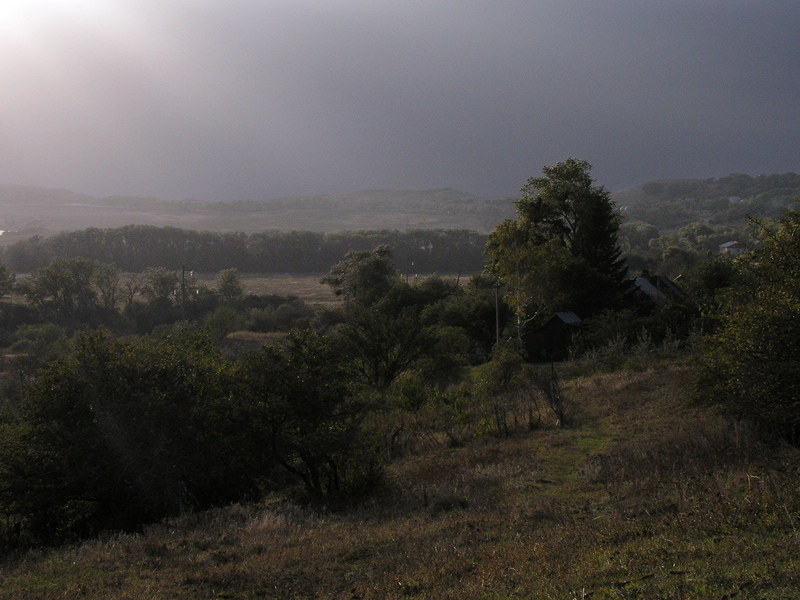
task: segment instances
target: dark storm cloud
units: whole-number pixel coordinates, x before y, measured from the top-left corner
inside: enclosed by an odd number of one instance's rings
[[[41,11],[31,10],[1,32],[0,76],[13,85],[0,95],[0,182],[66,187],[95,194],[117,193],[227,200],[383,188],[455,187],[482,194],[512,193],[543,166],[573,155],[593,162],[597,180],[612,190],[655,178],[720,176],[734,171],[755,173],[800,170],[800,120],[797,83],[800,78],[800,9],[794,3],[721,1],[585,2],[520,1],[296,2],[108,2],[77,9],[41,0]]]

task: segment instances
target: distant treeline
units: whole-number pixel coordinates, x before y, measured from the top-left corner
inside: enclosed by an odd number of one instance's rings
[[[47,266],[53,259],[80,257],[114,264],[123,271],[140,272],[150,268],[162,267],[173,269],[183,266],[194,271],[211,272],[232,268],[251,273],[326,272],[350,250],[369,250],[385,243],[393,249],[395,262],[402,273],[434,273],[476,272],[483,270],[486,235],[466,230],[388,230],[345,232],[333,234],[297,231],[271,231],[252,234],[186,230],[181,228],[133,225],[111,229],[88,228],[84,230],[65,232],[46,238],[35,236],[8,246],[2,250],[2,259],[13,272],[27,272]]]

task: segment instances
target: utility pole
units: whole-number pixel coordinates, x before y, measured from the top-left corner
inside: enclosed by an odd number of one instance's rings
[[[185,275],[185,265],[182,265],[181,270],[181,319],[185,324],[185,306],[186,298]]]
[[[500,341],[500,330],[499,307],[499,285],[495,285],[495,289],[496,319],[496,344],[499,345]]]

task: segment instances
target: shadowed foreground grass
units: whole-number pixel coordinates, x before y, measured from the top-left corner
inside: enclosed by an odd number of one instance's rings
[[[764,446],[743,427],[687,403],[684,388],[685,368],[668,366],[638,373],[620,373],[571,382],[566,388],[573,406],[573,427],[563,430],[545,428],[506,439],[487,438],[460,448],[442,448],[390,464],[385,487],[366,504],[345,514],[318,514],[276,497],[256,506],[236,506],[182,518],[149,528],[143,535],[122,535],[53,551],[37,551],[6,560],[0,569],[0,598],[119,598],[142,599],[191,598],[453,598],[594,598],[800,598],[800,451],[783,446]]]

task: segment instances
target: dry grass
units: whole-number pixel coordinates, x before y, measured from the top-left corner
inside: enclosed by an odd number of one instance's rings
[[[486,437],[457,448],[441,447],[391,463],[384,487],[366,503],[346,513],[317,513],[276,497],[256,506],[236,506],[157,525],[141,535],[121,535],[55,551],[38,551],[8,560],[0,568],[0,598],[329,598],[455,598],[672,598],[798,598],[800,534],[800,453],[791,448],[764,446],[742,427],[687,403],[682,388],[686,369],[675,366],[635,373],[621,373],[570,382],[566,389],[575,410],[572,429],[545,428],[504,439]]]
[[[272,294],[286,296],[291,295],[296,296],[308,303],[327,305],[336,304],[341,301],[334,294],[329,286],[320,282],[327,273],[317,273],[315,274],[278,274],[272,275],[242,274],[242,284],[246,293],[262,295]],[[208,285],[214,285],[216,275],[200,275],[199,279],[204,279]],[[461,275],[459,281],[463,284],[469,280],[469,275]],[[456,275],[442,275],[443,278],[456,279]],[[421,281],[425,277],[414,277],[411,282]]]
[[[242,273],[241,278],[242,285],[245,293],[264,295],[296,296],[308,303],[315,304],[332,304],[338,301],[328,285],[319,283],[325,273],[305,274],[278,274],[270,275],[250,274]],[[216,287],[217,273],[195,273],[196,281],[210,287]]]
[[[285,295],[294,295],[308,303],[317,304],[331,304],[339,301],[328,286],[319,282],[325,274],[284,274],[282,275],[261,276],[255,275],[244,275],[242,281],[245,292],[262,295],[266,294]]]

